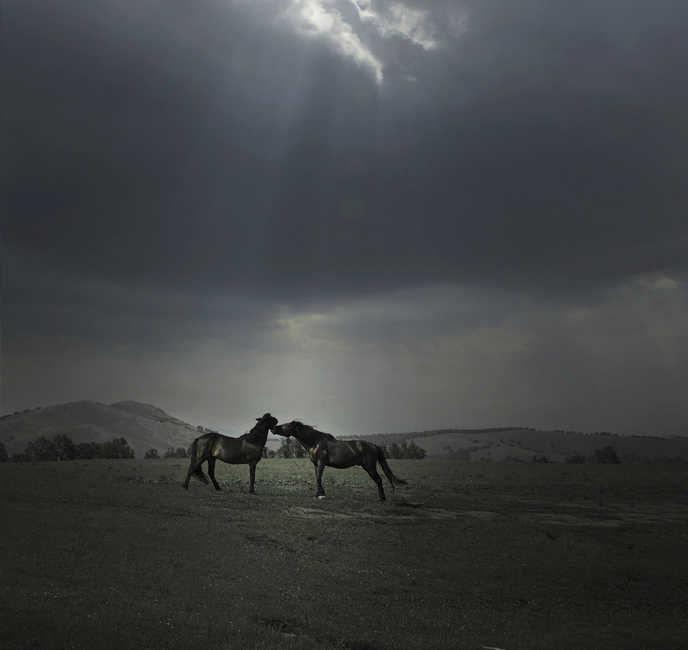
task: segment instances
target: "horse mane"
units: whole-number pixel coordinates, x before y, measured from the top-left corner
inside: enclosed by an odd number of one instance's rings
[[[255,426],[251,430],[240,437],[252,443],[263,445],[270,429],[265,425],[264,420],[273,417],[267,412],[263,417],[259,419]]]
[[[337,439],[333,435],[328,433],[322,432],[316,429],[312,426],[304,423],[297,420],[296,422],[301,425],[302,429],[305,429],[312,433],[313,437],[318,441],[323,440],[334,441]]]

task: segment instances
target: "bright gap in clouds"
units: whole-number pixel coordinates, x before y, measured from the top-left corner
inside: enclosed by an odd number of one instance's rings
[[[400,2],[383,3],[372,0],[291,0],[278,15],[278,20],[304,36],[323,38],[339,54],[370,70],[378,84],[383,82],[385,63],[375,51],[380,39],[401,38],[427,51],[438,48],[440,44],[437,34],[437,28],[430,19],[426,11],[410,7]]]
[[[436,49],[439,45],[439,41],[435,37],[436,27],[429,22],[427,12],[408,7],[400,3],[390,2],[385,5],[386,11],[381,11],[374,2],[363,0],[352,0],[359,12],[360,19],[369,21],[375,25],[380,35],[386,38],[399,36],[408,40],[426,50]]]

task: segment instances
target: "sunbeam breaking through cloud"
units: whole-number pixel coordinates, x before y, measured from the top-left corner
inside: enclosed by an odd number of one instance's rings
[[[425,50],[437,49],[439,42],[436,38],[435,27],[429,19],[427,12],[409,7],[399,2],[382,3],[371,0],[351,0],[358,8],[361,19],[372,22],[376,27],[380,35],[386,38],[397,36],[404,38],[421,47]]]
[[[357,63],[370,69],[378,83],[383,82],[383,68],[382,64],[362,41],[355,32],[351,21],[347,20],[337,8],[336,3],[326,0],[293,0],[292,6],[287,9],[284,14],[285,18],[304,35],[322,37],[327,39],[335,50]]]
[[[408,6],[400,2],[377,2],[373,0],[291,0],[279,13],[279,20],[303,35],[325,39],[333,50],[371,71],[377,83],[383,83],[385,62],[377,52],[381,41],[397,38],[402,38],[426,52],[440,47],[440,40],[437,35],[437,27],[426,11]]]

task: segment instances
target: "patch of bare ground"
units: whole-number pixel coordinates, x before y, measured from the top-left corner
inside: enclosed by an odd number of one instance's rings
[[[348,513],[338,512],[329,512],[316,508],[310,508],[298,506],[291,506],[286,509],[288,513],[304,518],[315,519],[343,519],[376,518],[376,515],[362,512],[352,512]]]
[[[393,510],[378,514],[360,511],[334,512],[312,507],[291,506],[286,509],[289,514],[308,519],[334,519],[338,520],[355,519],[375,519],[391,517],[407,518],[409,514],[419,518],[442,519],[459,519],[465,517],[472,517],[487,521],[491,521],[501,514],[497,512],[477,510],[453,510],[437,507],[426,507],[420,503],[411,503],[404,502],[396,504],[396,507],[404,510]]]
[[[567,526],[582,526],[605,527],[616,527],[624,523],[621,519],[599,519],[595,518],[574,516],[575,515],[548,513],[531,513],[531,516],[537,518],[543,523]]]
[[[496,512],[476,510],[466,511],[450,510],[442,508],[427,508],[423,510],[431,519],[458,519],[464,517],[474,517],[482,520],[491,521],[500,515]]]
[[[553,511],[550,504],[542,501],[536,509],[514,513],[517,517],[560,526],[612,528],[631,523],[642,524],[684,523],[688,520],[683,509],[669,504],[660,509],[651,507],[628,509],[611,508],[607,511],[589,506],[583,510],[581,504],[570,504],[570,509],[574,512],[562,512],[560,507]],[[414,518],[442,520],[457,520],[465,518],[473,518],[488,522],[493,521],[505,514],[504,510],[499,511],[487,510],[465,510],[426,506],[422,503],[414,502],[398,502],[393,509],[378,514],[354,510],[333,512],[315,507],[289,506],[286,511],[295,516],[308,519],[323,519],[337,520],[393,518]],[[536,506],[536,501],[531,501],[528,506]]]
[[[628,522],[644,524],[688,524],[688,512],[683,504],[677,504],[667,503],[652,505],[639,505],[632,508],[624,507],[617,508],[617,514]]]

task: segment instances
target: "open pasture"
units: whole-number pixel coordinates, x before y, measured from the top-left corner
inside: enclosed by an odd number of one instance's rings
[[[85,648],[254,649],[346,648],[360,650],[482,648],[662,650],[688,648],[688,465],[660,466],[460,463],[448,461],[390,461],[394,473],[410,481],[379,504],[375,486],[362,469],[324,471],[325,499],[316,499],[312,466],[307,460],[264,460],[257,466],[256,496],[248,494],[248,466],[216,466],[222,493],[194,480],[187,493],[181,488],[188,462],[169,459],[0,464],[1,533],[0,638],[3,648]]]

